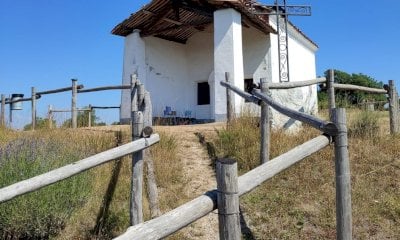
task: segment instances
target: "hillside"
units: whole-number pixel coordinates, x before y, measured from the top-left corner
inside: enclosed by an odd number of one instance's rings
[[[335,239],[335,190],[332,146],[327,148],[265,183],[252,192],[241,198],[242,231],[245,239]],[[226,129],[224,124],[210,124],[191,126],[162,126],[154,128],[161,134],[161,142],[152,148],[152,152],[159,189],[160,205],[162,212],[170,210],[196,197],[206,191],[215,188],[213,162],[215,155],[220,157],[229,156],[238,160],[241,174],[258,165],[259,136],[256,118],[243,118]],[[350,153],[352,181],[353,218],[354,236],[358,239],[400,239],[400,233],[400,187],[398,179],[400,172],[400,138],[388,136],[388,122],[386,113],[368,114],[371,118],[353,111],[349,114],[350,144]],[[62,222],[53,229],[46,229],[46,218],[37,230],[43,237],[49,234],[55,239],[109,239],[123,233],[128,226],[128,219],[130,174],[130,159],[127,157],[120,161],[102,166],[90,171],[82,178],[72,178],[66,181],[67,185],[55,184],[51,189],[57,189],[62,186],[77,194],[75,208],[61,210]],[[0,141],[0,148],[4,149],[12,143],[26,143],[30,146],[36,142],[42,144],[40,156],[52,155],[53,147],[45,142],[49,140],[61,149],[64,142],[73,139],[75,148],[79,148],[85,155],[73,157],[77,159],[117,144],[112,141],[113,131],[123,130],[123,141],[129,141],[129,127],[112,127],[93,128],[88,131],[37,131],[33,133],[15,133],[2,130]],[[32,228],[36,223],[31,219],[36,219],[60,208],[43,205],[40,210],[26,214],[30,202],[40,202],[47,201],[42,194],[47,192],[42,190],[35,194],[31,194],[0,205],[0,235],[7,239],[22,239],[24,229],[23,222],[32,221]],[[217,239],[217,213],[214,212],[170,237],[169,239]],[[280,131],[273,131],[271,155],[275,157],[321,133],[306,127],[299,132],[291,135]],[[12,214],[11,218],[4,218],[5,209],[13,209],[25,202],[18,211],[6,212]],[[148,204],[145,200],[145,218],[149,219]],[[11,233],[6,221],[11,221],[15,232]],[[26,155],[19,154],[15,161],[22,161]],[[0,176],[11,176],[0,170]],[[83,142],[87,142],[88,150],[84,150]],[[76,188],[81,188],[84,192],[76,192]],[[33,139],[29,141],[17,140],[27,138]],[[0,163],[4,162],[4,158],[0,158]],[[0,182],[1,187],[7,182]]]

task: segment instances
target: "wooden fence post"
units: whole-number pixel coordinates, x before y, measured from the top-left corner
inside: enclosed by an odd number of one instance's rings
[[[338,129],[338,134],[334,137],[335,145],[335,161],[336,195],[336,211],[337,233],[337,239],[342,240],[348,240],[352,239],[352,218],[351,195],[351,181],[349,157],[348,148],[348,143],[346,121],[346,112],[344,108],[333,109],[333,119]]]
[[[77,111],[76,107],[77,93],[77,79],[72,79],[72,99],[71,114],[72,124],[72,128],[75,129],[77,128]]]
[[[35,87],[32,87],[31,90],[31,105],[32,117],[31,126],[32,130],[35,130],[36,124],[36,91]]]
[[[393,80],[389,80],[389,103],[390,123],[390,132],[393,136],[393,134],[397,134],[399,131],[399,105],[398,100],[399,102],[397,91]]]
[[[146,166],[147,173],[146,177],[147,183],[147,193],[149,201],[151,218],[157,217],[161,215],[161,212],[159,208],[158,197],[158,193],[156,180],[154,170],[154,165],[152,157],[149,149],[144,149],[144,162]],[[140,109],[143,113],[144,117],[144,125],[145,129],[151,128],[152,133],[152,109],[151,96],[149,92],[145,90],[145,94],[143,103],[140,107]],[[145,134],[145,130],[143,134]],[[142,136],[145,137],[147,136]]]
[[[334,70],[330,68],[327,80],[327,86],[328,102],[329,118],[332,122],[333,116],[332,110],[336,108],[335,99],[335,94],[334,83],[335,79]]]
[[[3,126],[4,128],[5,124],[5,95],[3,94],[1,94],[1,111],[0,122],[0,126]]]
[[[226,89],[227,107],[227,122],[230,123],[234,120],[235,116],[234,100],[234,96],[232,91],[227,88]],[[225,81],[230,84],[232,84],[232,81],[231,76],[229,72],[225,72]]]
[[[91,122],[92,120],[92,106],[90,103],[88,107],[89,108],[88,115],[88,127],[90,128],[92,124]]]
[[[48,119],[49,129],[52,129],[53,127],[53,114],[52,105],[49,105],[48,108]]]
[[[217,186],[217,203],[218,207],[219,227],[219,234],[221,240],[240,240],[241,238],[239,207],[238,179],[237,174],[237,162],[232,159],[219,159],[216,164]]]
[[[265,102],[261,102],[261,117],[260,121],[261,133],[261,150],[260,154],[261,164],[263,164],[269,161],[270,145],[270,130],[269,107]],[[261,78],[260,81],[260,85],[261,93],[266,94],[268,94],[269,90],[268,83],[266,78]]]
[[[131,191],[130,214],[130,223],[132,226],[143,222],[142,196],[143,184],[143,151],[139,151],[132,154],[132,168]],[[133,74],[131,77],[131,121],[132,141],[136,140],[141,138],[141,134],[143,129],[143,116],[142,112],[138,111],[138,88],[137,75]]]

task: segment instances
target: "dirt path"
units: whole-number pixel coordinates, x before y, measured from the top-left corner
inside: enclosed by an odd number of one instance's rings
[[[174,134],[179,142],[179,146],[178,155],[184,164],[185,177],[189,180],[185,189],[187,197],[194,198],[209,190],[217,188],[216,187],[215,173],[213,169],[211,160],[208,155],[207,151],[204,146],[201,145],[198,138],[195,134],[199,132],[207,137],[215,133],[215,129],[221,128],[223,125],[219,123],[215,123],[211,124],[201,124],[203,125],[157,127],[157,130],[161,130],[170,133]],[[187,227],[182,230],[182,231],[186,239],[199,239],[210,240],[219,239],[218,234],[218,223],[217,214],[213,212]]]

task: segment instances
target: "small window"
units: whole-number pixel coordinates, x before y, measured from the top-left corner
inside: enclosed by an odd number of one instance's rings
[[[200,82],[202,83],[198,83],[197,92],[197,99],[198,105],[206,105],[210,104],[210,88],[208,82]]]

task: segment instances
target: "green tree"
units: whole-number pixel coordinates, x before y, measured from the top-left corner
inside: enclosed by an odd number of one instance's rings
[[[45,119],[39,117],[39,118],[36,119],[36,122],[35,129],[48,129],[49,127],[49,119],[45,118]],[[23,129],[25,130],[23,131],[31,130],[32,128],[32,123],[28,123],[30,124],[25,125]],[[53,126],[57,125],[56,124],[56,123],[53,119]]]
[[[364,92],[351,90],[335,90],[336,103],[340,106],[356,105],[363,102],[372,101],[385,101],[387,97],[383,94],[369,94]],[[335,70],[335,83],[349,84],[368,87],[375,88],[383,88],[383,83],[367,75],[361,73],[357,74],[354,73],[350,74],[346,72],[338,70]],[[319,100],[325,101],[326,97],[326,91],[322,90],[319,94]],[[328,78],[329,72],[328,70],[324,72],[326,78],[327,76]],[[323,107],[323,104],[319,105]]]
[[[89,112],[91,115],[91,126],[101,126],[106,125],[106,124],[102,122],[98,123],[96,121],[100,119],[96,116],[96,114],[95,110],[91,109],[93,110],[91,112],[87,111],[79,111],[77,115],[77,127],[88,127],[89,125]],[[70,118],[63,122],[62,127],[67,128],[71,128],[72,126],[72,119]],[[87,108],[89,107],[85,107],[83,108]]]

